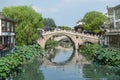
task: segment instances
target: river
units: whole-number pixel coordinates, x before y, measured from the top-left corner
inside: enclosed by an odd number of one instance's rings
[[[65,48],[57,47],[54,52],[53,50],[52,53],[49,58],[44,58],[42,64],[38,61],[35,60],[34,62],[25,66],[25,71],[24,71],[16,76],[13,80],[120,80],[120,76],[119,73],[120,71],[116,68],[108,66],[98,65],[91,64],[90,62],[85,59],[85,57],[80,54],[76,51],[75,51],[71,48]]]

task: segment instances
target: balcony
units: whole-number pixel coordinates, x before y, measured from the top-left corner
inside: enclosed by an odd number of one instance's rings
[[[109,29],[110,32],[119,32],[120,34],[120,29]]]
[[[120,35],[120,29],[107,29],[106,35]]]

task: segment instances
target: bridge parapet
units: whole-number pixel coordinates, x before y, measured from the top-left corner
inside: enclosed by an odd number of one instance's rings
[[[94,35],[87,34],[83,33],[79,33],[71,31],[61,30],[57,31],[56,30],[52,31],[43,31],[41,35],[42,35],[42,38],[37,40],[39,41],[38,42],[44,49],[45,45],[45,44],[47,40],[55,35],[63,34],[64,35],[70,38],[74,44],[76,49],[78,49],[79,45],[83,45],[86,41],[93,43],[98,43],[98,36]]]
[[[61,30],[57,31],[55,30],[53,31],[45,31],[41,34],[43,35],[47,35],[56,33],[56,34],[61,33],[65,34],[64,33],[73,35],[77,35],[80,36],[78,35],[84,36],[88,36],[99,37],[96,35],[91,34],[81,33],[71,31]]]

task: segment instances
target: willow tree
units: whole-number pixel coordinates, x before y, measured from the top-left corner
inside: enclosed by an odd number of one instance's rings
[[[55,28],[56,28],[56,26],[55,21],[51,18],[44,18],[44,27]]]
[[[17,25],[16,26],[15,30],[16,34],[16,44],[19,45],[25,45],[32,44],[34,40],[35,41],[37,38],[37,28],[39,28],[43,26],[43,19],[41,15],[42,14],[37,13],[31,6],[13,6],[9,7],[4,7],[2,11],[5,16],[12,18],[15,20],[16,20]]]
[[[83,18],[82,20],[85,24],[83,26],[86,31],[95,32],[93,33],[98,33],[100,30],[100,26],[105,22],[106,18],[107,17],[100,12],[95,11],[91,11],[87,13],[86,13]]]

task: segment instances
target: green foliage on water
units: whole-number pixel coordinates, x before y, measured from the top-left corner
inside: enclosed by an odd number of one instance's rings
[[[18,72],[22,70],[22,65],[28,63],[26,62],[31,62],[32,61],[37,57],[41,57],[41,59],[44,55],[45,57],[45,53],[43,49],[41,49],[39,45],[35,44],[34,45],[24,46],[22,46],[16,47],[15,52],[14,50],[13,54],[10,54],[5,57],[1,58],[0,59],[0,78],[6,78],[10,76],[10,74],[16,74],[14,73]]]
[[[105,48],[99,45],[95,45],[90,44],[83,46],[80,48],[80,52],[84,55],[90,59],[88,60],[91,60],[93,62],[97,62],[97,63],[105,65],[118,66],[120,65],[120,51],[113,49],[109,48]]]

